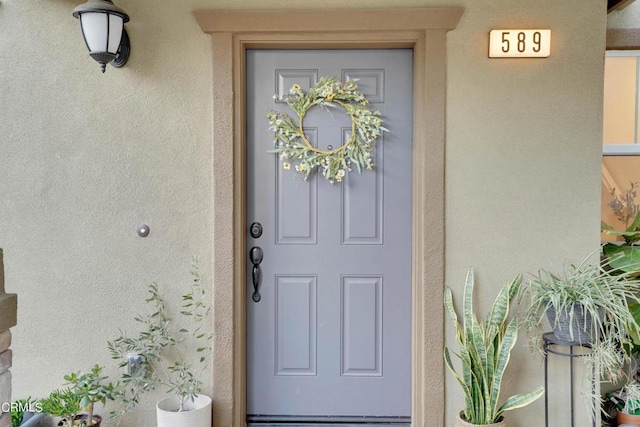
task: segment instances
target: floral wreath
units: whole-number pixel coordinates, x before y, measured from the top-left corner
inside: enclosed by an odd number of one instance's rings
[[[347,171],[351,171],[354,164],[360,174],[363,168],[371,170],[373,166],[372,153],[376,139],[389,129],[382,127],[382,120],[378,111],[372,111],[367,108],[368,101],[362,93],[357,90],[356,80],[349,80],[343,84],[336,79],[324,76],[305,94],[298,84],[294,84],[286,95],[281,98],[298,116],[297,122],[284,112],[270,111],[267,115],[271,130],[275,132],[274,143],[276,148],[269,152],[279,153],[283,169],[291,169],[291,162],[297,162],[294,170],[304,175],[305,181],[316,167],[321,168],[323,176],[331,182],[341,182]],[[303,128],[303,120],[308,110],[315,105],[327,109],[342,106],[352,119],[351,138],[344,144],[333,150],[330,145],[327,151],[314,147],[305,135]],[[276,94],[273,99],[279,99]]]

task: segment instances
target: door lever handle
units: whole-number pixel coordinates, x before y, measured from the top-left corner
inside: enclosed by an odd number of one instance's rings
[[[260,284],[261,280],[261,270],[260,266],[259,266],[263,259],[263,250],[259,247],[255,246],[250,249],[249,257],[253,265],[252,272],[252,280],[254,291],[252,295],[252,300],[257,304],[261,299],[261,295],[259,291]]]

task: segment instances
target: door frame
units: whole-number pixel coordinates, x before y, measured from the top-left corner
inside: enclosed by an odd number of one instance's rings
[[[212,169],[213,246],[212,250],[214,354],[213,365],[214,426],[244,427],[246,414],[246,264],[247,260],[245,95],[246,91],[246,49],[292,49],[411,48],[414,53],[413,149],[412,268],[412,380],[411,388],[412,427],[444,426],[444,366],[442,354],[444,343],[444,311],[441,298],[444,280],[444,214],[446,75],[446,33],[456,27],[463,12],[463,8],[295,10],[202,10],[192,13],[203,31],[211,35],[213,83],[212,100]]]

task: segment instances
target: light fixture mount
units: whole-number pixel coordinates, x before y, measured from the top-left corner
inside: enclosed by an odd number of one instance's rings
[[[129,17],[126,12],[113,4],[111,0],[89,0],[73,10],[73,16],[79,19],[84,39],[91,57],[99,63],[104,74],[107,62],[118,68],[123,66],[127,62],[130,52],[130,43],[127,31],[124,27],[125,23],[129,22]]]

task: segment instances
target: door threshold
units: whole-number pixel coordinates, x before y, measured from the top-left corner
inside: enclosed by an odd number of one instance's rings
[[[308,427],[362,427],[366,426],[385,427],[411,426],[411,422],[410,417],[386,417],[382,416],[378,417],[364,416],[283,416],[261,415],[247,415],[247,427]]]

